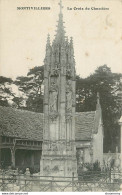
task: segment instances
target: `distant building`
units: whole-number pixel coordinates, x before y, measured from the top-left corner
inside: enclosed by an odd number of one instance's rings
[[[44,117],[43,113],[38,113],[10,108],[10,107],[0,107],[0,157],[2,166],[8,166],[12,165],[21,169],[28,167],[36,170],[34,171],[39,171],[40,167],[40,162],[42,150],[43,134],[43,117]],[[102,119],[101,108],[98,100],[97,107],[96,111],[76,113],[75,117],[76,127],[76,132],[75,136],[77,153],[79,161],[78,163],[94,162],[98,160],[102,166],[103,162],[103,130]]]
[[[0,107],[0,155],[1,165],[4,167],[9,166],[18,167],[21,169],[28,167],[35,167],[39,172],[39,165],[41,156],[42,144],[43,134],[42,136],[43,130],[43,114],[40,113],[40,114],[32,112],[19,110],[8,107]]]
[[[76,145],[78,156],[79,166],[81,162],[86,163],[93,163],[97,161],[99,162],[102,167],[103,163],[103,139],[104,135],[103,128],[102,116],[101,107],[99,101],[99,97],[98,99],[96,111],[76,113]]]

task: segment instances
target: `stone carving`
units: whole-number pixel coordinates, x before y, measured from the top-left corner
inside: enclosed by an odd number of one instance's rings
[[[73,48],[72,41],[65,41],[64,29],[61,33],[59,29],[55,38],[52,45],[48,39],[47,45],[49,48],[49,53],[47,50],[44,72],[44,78],[45,88],[44,99],[47,99],[44,103],[44,129],[43,142],[48,141],[47,146],[44,146],[45,151],[43,150],[42,154],[41,163],[42,167],[41,168],[43,175],[48,175],[53,175],[53,171],[58,171],[59,167],[59,174],[55,174],[57,175],[65,177],[72,174],[72,170],[73,166],[72,160],[76,158],[74,150],[70,150],[77,146],[72,146],[72,142],[67,145],[67,142],[74,141],[73,135],[75,135],[75,124],[73,120],[72,120],[75,115],[75,109],[71,107],[73,106],[72,97],[73,93],[75,93],[75,80],[73,76],[75,77],[75,71],[74,73],[75,66],[73,52]],[[60,25],[60,21],[63,25],[63,21],[59,18],[59,27]],[[67,120],[70,120],[65,122],[65,115]],[[67,167],[69,167],[69,172],[67,171]],[[61,18],[62,17],[62,13],[60,13]],[[46,171],[50,171],[50,174]],[[76,161],[75,166],[77,167]],[[48,124],[46,127],[46,123]]]
[[[54,81],[52,83],[51,81],[50,90],[51,92],[59,90],[58,89],[58,87]]]
[[[44,167],[44,171],[47,172],[51,171],[50,170],[50,169],[49,165],[48,165]]]
[[[50,101],[49,99],[50,103],[50,112],[54,112],[57,111],[57,106],[58,92],[56,91],[52,91],[54,92],[50,92]]]
[[[58,73],[60,69],[59,66],[59,56],[57,56],[57,59],[55,63],[55,69],[59,70],[58,71]]]
[[[56,119],[58,115],[58,94],[57,87],[55,83],[56,82],[52,82],[51,87],[52,85],[52,91],[50,91],[49,102],[49,108],[50,112],[49,117],[52,121]]]
[[[59,149],[58,142],[51,142],[48,146],[48,150],[53,151],[58,151]]]
[[[60,145],[60,150],[63,151],[65,150],[65,142],[61,142],[59,143]]]
[[[75,106],[76,105],[75,94],[73,92],[72,97],[72,106]]]
[[[67,113],[65,117],[65,118],[67,121],[72,119],[72,113]],[[70,111],[70,110],[69,109],[69,111]]]
[[[58,112],[54,111],[50,113],[49,116],[50,119],[53,123],[54,119],[55,121],[58,116],[59,115]]]
[[[60,69],[57,67],[51,70],[51,76],[58,76],[59,75]]]
[[[67,151],[71,151],[72,149],[71,144],[69,143],[67,143],[66,148]]]
[[[64,151],[66,148],[67,147],[68,148],[66,149],[70,151],[72,147],[70,143],[69,142],[66,147],[66,144],[66,143],[62,141],[55,141],[57,142],[52,142],[48,143],[50,142],[43,144],[43,149],[49,151],[49,150],[52,151]]]
[[[66,71],[66,75],[67,77],[71,77],[72,75],[72,73],[71,68],[67,68]]]
[[[66,90],[67,94],[68,92],[72,91],[72,87],[71,82],[70,80],[67,80],[66,85]]]
[[[58,151],[57,143],[55,142],[54,141],[51,145],[51,150],[56,151]]]
[[[72,171],[71,167],[68,167],[67,171],[68,169],[68,172],[70,172]]]
[[[68,92],[67,94],[66,92],[66,109],[69,110],[72,108],[72,92]]]
[[[55,165],[52,169],[53,172],[59,172],[59,166],[57,165]]]

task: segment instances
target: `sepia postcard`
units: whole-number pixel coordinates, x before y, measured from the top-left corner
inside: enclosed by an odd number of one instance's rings
[[[7,192],[29,192],[104,192],[108,192],[120,194],[122,189],[122,0],[0,0],[0,109],[0,194]]]

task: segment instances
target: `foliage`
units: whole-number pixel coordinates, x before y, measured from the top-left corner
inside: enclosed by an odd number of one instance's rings
[[[9,106],[9,103],[8,102],[11,98],[12,97],[14,96],[10,87],[13,82],[14,81],[10,78],[4,77],[5,76],[0,76],[0,105],[3,106]]]
[[[26,103],[25,109],[32,111],[39,112],[43,112],[43,90],[42,85],[43,87],[44,74],[44,70],[43,66],[37,66],[39,67],[35,67],[31,69],[30,69],[26,77],[20,76],[22,77],[17,77],[15,82],[14,83],[18,86],[20,91],[24,94],[24,100]]]
[[[100,101],[102,109],[103,122],[104,128],[104,152],[109,152],[107,151],[115,152],[116,146],[120,145],[119,141],[120,133],[119,135],[120,129],[118,124],[118,120],[120,116],[120,111],[121,105],[122,100],[121,95],[119,95],[122,88],[120,80],[122,76],[122,74],[112,73],[110,69],[107,65],[99,66],[94,73],[88,77],[84,79],[79,76],[76,76],[76,111],[79,112],[92,111],[96,110],[96,95],[98,91],[100,95]],[[0,92],[2,92],[0,98],[0,105],[10,106],[7,100],[11,99],[15,104],[11,104],[16,106],[18,108],[24,109],[36,112],[43,112],[43,92],[44,70],[44,66],[37,66],[29,70],[27,76],[17,77],[15,81],[13,82],[12,79],[4,77],[0,77]],[[10,87],[12,83],[13,83],[18,87],[20,94],[18,97],[17,94],[13,93]]]
[[[82,172],[80,173],[84,172],[86,172],[95,171],[93,172],[101,171],[100,162],[98,161],[93,162],[95,163],[83,163],[79,168],[79,173]]]
[[[77,75],[76,82],[76,110],[77,112],[88,111],[96,110],[96,95],[98,91],[100,95],[100,101],[102,109],[103,122],[104,128],[104,152],[108,152],[110,150],[115,153],[116,146],[119,146],[119,129],[118,120],[120,116],[120,104],[121,102],[119,101],[117,93],[120,91],[120,79],[122,75],[120,74],[110,72],[112,71],[105,65],[98,67],[95,73],[84,79],[83,79],[78,76]]]
[[[54,166],[52,170],[54,171],[52,172],[58,172],[59,170],[59,168],[57,164],[56,166]]]
[[[100,174],[102,170],[101,171],[100,163],[97,161],[93,163],[85,163],[81,166],[83,167],[79,167],[78,172],[79,180],[83,180],[81,179],[86,180],[92,180],[94,179],[99,180],[101,176]]]

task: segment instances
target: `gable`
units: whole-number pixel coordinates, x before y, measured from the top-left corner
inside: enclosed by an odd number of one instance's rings
[[[92,112],[84,112],[76,113],[75,119],[76,125],[76,140],[90,140],[92,136],[93,128],[94,130],[95,120],[95,111],[90,111]]]

